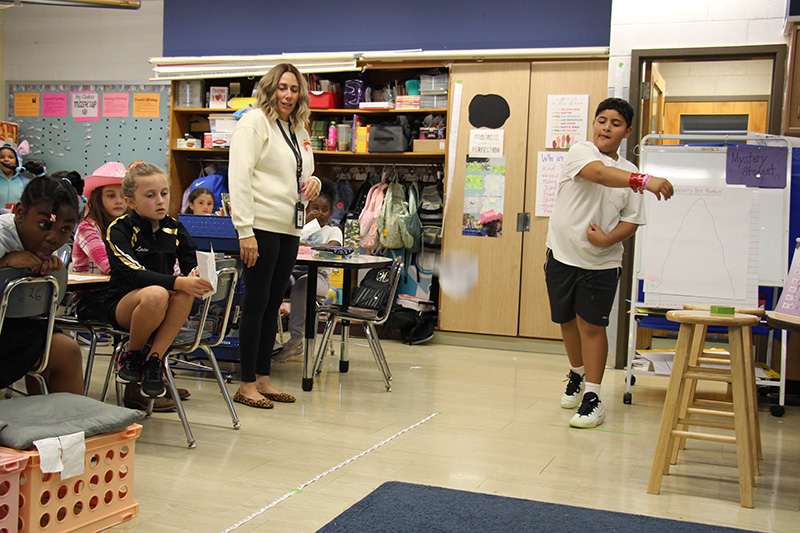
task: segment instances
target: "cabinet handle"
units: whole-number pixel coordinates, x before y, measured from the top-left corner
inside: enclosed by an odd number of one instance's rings
[[[529,212],[520,212],[517,216],[517,232],[526,232],[530,231],[530,221],[531,217]]]

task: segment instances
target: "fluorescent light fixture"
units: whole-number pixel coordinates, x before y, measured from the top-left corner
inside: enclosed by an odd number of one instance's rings
[[[8,0],[0,2],[0,8],[19,6],[26,4],[55,6],[66,7],[112,8],[113,9],[139,9],[141,6],[141,0],[16,0],[12,1]]]

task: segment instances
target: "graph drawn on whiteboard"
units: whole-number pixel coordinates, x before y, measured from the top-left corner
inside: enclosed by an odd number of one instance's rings
[[[758,274],[758,216],[756,191],[740,188],[693,186],[679,186],[668,204],[656,201],[654,197],[648,198],[648,238],[651,243],[659,243],[659,246],[648,246],[644,256],[643,273],[646,302],[663,304],[670,301],[703,303],[706,299],[739,304],[752,303],[757,294]]]

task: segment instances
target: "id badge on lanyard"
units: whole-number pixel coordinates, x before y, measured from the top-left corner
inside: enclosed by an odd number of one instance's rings
[[[298,229],[302,229],[305,224],[305,205],[301,202],[297,202],[295,205],[295,227]]]

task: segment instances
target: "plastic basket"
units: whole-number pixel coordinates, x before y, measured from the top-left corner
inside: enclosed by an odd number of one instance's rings
[[[28,461],[28,457],[17,453],[6,453],[0,452],[0,533],[10,533],[17,531],[18,521],[18,514],[19,478]]]
[[[86,439],[85,468],[83,474],[62,481],[59,474],[43,474],[40,469],[39,453],[35,451],[20,451],[0,448],[4,452],[27,456],[27,466],[19,473],[18,532],[79,532],[100,531],[138,516],[140,507],[134,500],[134,451],[135,439],[141,434],[142,425],[132,424],[122,431],[99,435]]]

